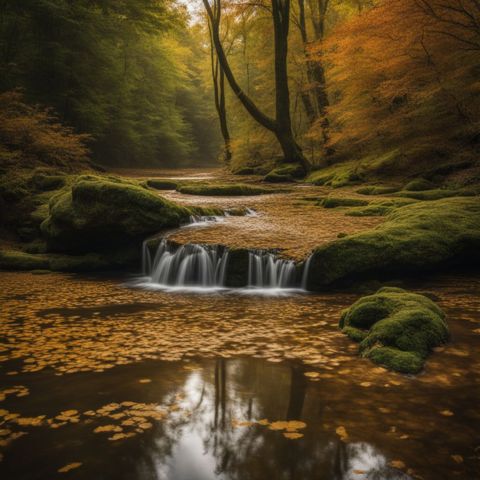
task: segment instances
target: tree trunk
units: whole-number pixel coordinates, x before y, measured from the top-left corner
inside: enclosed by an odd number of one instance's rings
[[[299,162],[307,172],[311,166],[304,156],[302,150],[295,140],[292,128],[290,112],[290,102],[287,66],[290,0],[271,0],[274,29],[275,51],[275,95],[276,115],[274,119],[264,114],[238,84],[231,69],[220,39],[221,0],[214,0],[213,10],[208,0],[203,1],[208,16],[212,32],[212,38],[220,65],[234,93],[252,118],[265,128],[274,133],[280,145],[286,162]]]
[[[231,140],[228,125],[225,94],[225,75],[223,70],[215,53],[214,43],[212,37],[212,30],[209,24],[210,38],[210,51],[211,61],[212,79],[214,90],[214,94],[215,106],[219,121],[221,133],[224,140],[224,152],[223,159],[225,164],[229,165],[232,157],[231,146]]]

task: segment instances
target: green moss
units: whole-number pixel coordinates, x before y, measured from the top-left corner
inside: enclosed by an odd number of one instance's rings
[[[308,182],[318,186],[330,186],[334,188],[339,188],[345,186],[357,184],[362,181],[362,176],[358,171],[357,166],[351,163],[342,163],[340,164],[336,164],[326,168],[313,172],[307,179]]]
[[[0,270],[27,271],[47,271],[70,272],[85,272],[114,270],[119,268],[123,268],[137,264],[139,260],[138,249],[125,249],[112,253],[104,254],[66,255],[61,254],[29,253],[17,250],[6,250],[0,251]]]
[[[221,216],[225,215],[225,211],[224,210],[220,208],[210,207],[200,207],[192,206],[194,207],[189,207],[190,210],[193,215],[204,216]]]
[[[430,351],[435,347],[448,342],[449,334],[443,311],[431,300],[424,296],[407,292],[399,288],[387,287],[379,290],[376,294],[361,298],[347,310],[343,313],[340,323],[340,328],[351,338],[360,343],[359,348],[361,355],[388,368],[404,373],[418,373],[423,367],[424,362]]]
[[[145,182],[145,184],[149,187],[158,190],[174,190],[176,189],[178,184],[176,182],[164,180],[154,179],[150,179]]]
[[[65,189],[50,199],[48,217],[41,225],[42,232],[51,250],[73,252],[91,252],[106,248],[111,248],[144,238],[165,228],[176,227],[188,220],[191,210],[174,204],[137,185],[121,180],[91,176],[80,176],[72,186]]]
[[[349,207],[356,206],[367,206],[370,202],[360,199],[353,198],[333,197],[326,197],[317,203],[325,208]]]
[[[414,200],[400,199],[391,199],[393,200],[388,200],[376,202],[373,202],[366,206],[352,209],[346,212],[345,215],[350,216],[356,217],[373,216],[384,216],[390,213],[397,208],[414,203]]]
[[[395,194],[397,196],[419,200],[429,201],[455,197],[461,197],[476,196],[476,191],[467,189],[460,190],[434,189],[435,190],[419,191],[412,192],[406,191],[402,191]]]
[[[362,187],[356,191],[358,193],[364,195],[384,195],[393,193],[398,192],[399,188],[395,187],[383,186],[365,186],[367,187]]]
[[[265,181],[273,183],[290,182],[297,178],[297,179],[305,177],[306,172],[303,166],[297,163],[291,163],[289,164],[284,164],[277,167],[271,171],[266,175],[264,179]]]
[[[362,278],[381,275],[392,278],[393,275],[418,273],[453,265],[473,265],[480,262],[480,198],[452,198],[429,202],[419,202],[396,209],[387,215],[385,222],[374,229],[334,241],[315,250],[311,262],[308,284],[310,289],[321,289],[328,286]]]
[[[421,178],[418,178],[411,181],[407,184],[404,186],[404,190],[414,192],[432,190],[432,189],[436,188],[435,184],[425,179]]]
[[[261,187],[243,184],[211,184],[213,185],[205,184],[191,184],[189,185],[180,185],[177,189],[180,193],[193,195],[216,196],[246,196],[259,195],[273,193],[272,190]]]
[[[47,175],[40,173],[35,173],[31,179],[32,187],[41,192],[58,190],[66,185],[66,177],[61,175]]]
[[[0,253],[0,269],[5,270],[41,270],[50,269],[49,259],[44,255],[35,255],[15,250],[2,250]]]
[[[294,178],[290,175],[279,174],[273,171],[269,173],[264,177],[264,181],[270,183],[284,183],[293,182]]]

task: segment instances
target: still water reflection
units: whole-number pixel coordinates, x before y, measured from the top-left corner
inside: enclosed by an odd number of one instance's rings
[[[28,411],[42,411],[53,417],[56,406],[64,405],[67,399],[80,412],[112,402],[129,401],[155,403],[158,409],[170,408],[168,415],[140,436],[116,443],[93,431],[101,424],[120,425],[120,419],[116,420],[105,413],[90,421],[80,413],[80,422],[58,429],[54,434],[47,428],[41,427],[14,443],[7,453],[2,469],[8,479],[44,479],[58,476],[56,469],[71,462],[81,462],[82,466],[68,473],[71,478],[170,480],[285,479],[356,480],[375,479],[396,480],[412,478],[387,464],[396,453],[390,445],[381,445],[366,431],[362,434],[363,440],[342,441],[332,427],[342,424],[345,419],[332,417],[325,385],[308,382],[301,367],[272,365],[262,360],[246,359],[218,359],[192,364],[153,362],[141,366],[142,374],[152,381],[139,391],[136,368],[128,367],[110,372],[108,381],[102,381],[97,374],[87,374],[78,379],[75,385],[64,383],[57,377],[43,373],[31,387],[32,395]],[[285,437],[286,430],[271,430],[272,423],[283,420],[301,421],[301,438],[292,440]]]
[[[418,291],[433,290],[447,314],[452,336],[451,343],[430,356],[425,372],[413,378],[389,372],[357,356],[357,346],[338,331],[339,313],[357,297],[353,294],[294,295],[276,298],[225,294],[199,295],[128,289],[117,279],[1,273],[0,308],[0,478],[10,480],[43,480],[61,478],[84,480],[295,480],[475,480],[480,478],[480,409],[480,279],[472,277],[437,278],[434,282],[409,285]]]

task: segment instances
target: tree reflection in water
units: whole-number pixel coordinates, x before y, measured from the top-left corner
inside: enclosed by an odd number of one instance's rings
[[[318,403],[318,397],[310,394],[312,389],[321,386],[309,384],[300,365],[282,368],[263,362],[220,359],[209,369],[190,373],[182,387],[175,394],[182,398],[180,406],[192,413],[186,417],[180,413],[172,416],[156,434],[149,456],[143,460],[139,478],[161,480],[270,480],[406,480],[411,477],[389,467],[385,456],[374,446],[364,442],[344,443],[333,434],[319,428],[328,418],[328,409]],[[235,426],[235,421],[255,421],[266,418],[273,420],[301,420],[308,424],[302,439],[287,440],[282,433],[257,424],[250,426]]]

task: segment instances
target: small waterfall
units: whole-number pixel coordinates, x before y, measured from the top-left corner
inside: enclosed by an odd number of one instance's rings
[[[273,289],[290,288],[294,288],[297,286],[296,279],[296,266],[294,260],[286,260],[278,258],[272,253],[261,251],[249,252],[248,286],[251,288],[269,288]]]
[[[152,283],[167,287],[200,287],[205,288],[224,287],[226,271],[228,259],[228,250],[217,246],[187,245],[176,247],[165,240],[161,240],[152,263],[149,247],[144,244],[142,263],[145,275],[150,277]]]
[[[207,216],[191,215],[188,223],[183,226],[186,227],[202,227],[207,226],[212,223],[216,223],[220,222],[224,220],[224,216]]]
[[[308,283],[308,279],[309,271],[313,256],[313,254],[311,254],[308,258],[304,265],[303,270],[302,276],[301,287],[303,290],[307,290]]]

